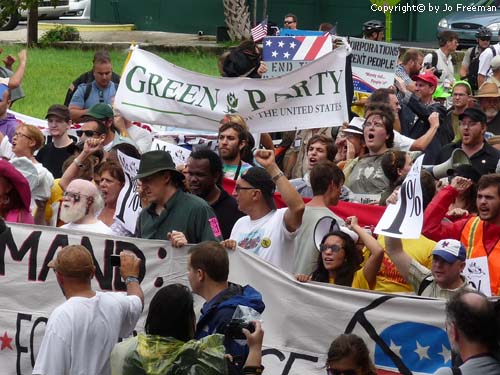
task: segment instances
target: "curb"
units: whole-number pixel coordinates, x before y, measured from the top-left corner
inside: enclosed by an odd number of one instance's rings
[[[64,26],[68,26],[73,27],[80,32],[109,32],[132,31],[136,28],[134,24],[125,24],[93,25],[71,24],[64,24]],[[61,25],[62,24],[56,23],[48,23],[44,22],[38,24],[38,29],[44,31],[49,30]]]

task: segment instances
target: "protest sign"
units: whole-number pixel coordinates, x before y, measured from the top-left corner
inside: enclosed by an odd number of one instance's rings
[[[420,174],[422,162],[424,155],[422,155],[417,158],[402,184],[398,194],[398,199],[396,204],[389,204],[387,208],[375,229],[375,233],[398,238],[412,238],[416,239],[420,237],[423,224],[423,215],[422,192],[420,178]]]
[[[466,259],[466,265],[462,273],[466,277],[468,281],[474,288],[479,290],[487,296],[491,296],[490,277],[489,273],[488,258],[485,256],[481,257]]]
[[[132,234],[134,233],[138,216],[141,210],[141,205],[140,198],[137,191],[137,180],[135,179],[140,162],[140,160],[126,155],[118,150],[117,154],[120,165],[121,165],[125,175],[125,184],[120,193],[117,200],[115,219],[122,225]]]
[[[305,36],[285,37],[281,36],[277,37],[268,37],[264,38],[263,43],[262,60],[266,64],[268,71],[263,74],[262,78],[266,78],[277,77],[287,73],[298,69],[308,63],[332,51],[332,41],[330,35],[326,36]]]
[[[324,35],[324,32],[320,31],[311,30],[307,30],[291,29],[281,28],[279,32],[280,37],[281,36],[320,36]]]
[[[375,293],[322,283],[299,283],[293,276],[283,272],[246,251],[239,249],[228,252],[230,259],[230,281],[243,285],[250,284],[262,293],[266,308],[263,314],[264,342],[263,361],[267,373],[275,375],[309,374],[323,375],[328,348],[334,337],[345,332],[358,334],[365,340],[378,368],[407,375],[414,373],[432,374],[441,366],[451,366],[450,347],[444,327],[444,301]],[[146,307],[136,329],[143,332],[144,322],[152,296],[163,286],[172,283],[187,284],[187,246],[181,249],[174,249],[165,241],[149,240],[121,237],[114,237],[49,227],[12,224],[11,229],[0,235],[0,281],[2,289],[0,311],[0,364],[3,374],[30,374],[43,336],[47,320],[51,312],[65,300],[57,283],[56,278],[46,265],[56,256],[59,248],[68,244],[82,244],[90,250],[96,264],[96,274],[92,287],[106,291],[124,291],[126,287],[120,277],[119,269],[110,263],[110,256],[125,250],[132,251],[143,260],[140,275],[141,285],[145,294]],[[197,312],[202,301],[198,298]]]
[[[185,148],[158,139],[154,139],[152,145],[151,150],[160,150],[169,152],[175,165],[178,166],[185,165],[188,159],[191,152]]]
[[[151,53],[138,49],[134,50],[122,76],[122,80],[115,98],[114,107],[128,119],[152,124],[176,126],[188,128],[217,131],[220,121],[226,114],[239,113],[244,117],[252,133],[284,131],[295,128],[300,129],[341,125],[348,117],[348,110],[345,95],[345,64],[347,52],[343,46],[300,69],[279,77],[265,80],[245,78],[218,78],[192,72],[176,66]]]
[[[386,88],[394,83],[395,70],[397,65],[397,60],[399,53],[399,44],[387,43],[356,38],[348,38],[352,49],[352,65],[354,88],[355,94],[364,93],[370,93],[379,88]]]

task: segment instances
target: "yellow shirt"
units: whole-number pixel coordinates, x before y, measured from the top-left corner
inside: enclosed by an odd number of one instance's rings
[[[361,269],[355,272],[353,280],[351,286],[353,288],[370,290],[370,288],[367,280],[366,280],[362,267]],[[333,284],[335,283],[335,279],[333,278],[329,278],[329,283]]]
[[[406,282],[388,256],[385,253],[382,264],[377,274],[375,288],[373,290],[390,293],[409,293],[414,292],[413,288]],[[432,261],[431,253],[437,243],[421,235],[419,239],[402,239],[403,247],[404,251],[416,261],[426,267],[430,269]],[[378,241],[385,249],[385,243],[384,236],[378,236]],[[363,251],[364,253],[365,263],[371,253],[366,248]]]

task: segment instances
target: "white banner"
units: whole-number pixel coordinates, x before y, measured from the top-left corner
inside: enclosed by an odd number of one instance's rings
[[[233,78],[218,78],[192,72],[176,66],[149,52],[135,48],[126,67],[117,93],[115,97],[114,108],[128,119],[160,125],[168,125],[196,129],[217,131],[221,119],[228,113],[239,113],[246,119],[251,131],[257,133],[321,127],[338,126],[348,119],[348,111],[345,95],[345,68],[346,48],[340,48],[298,70],[277,78],[267,79]]]
[[[127,155],[118,150],[117,156],[125,175],[125,184],[120,193],[117,200],[115,215],[115,219],[120,223],[131,233],[135,233],[135,229],[138,216],[141,210],[141,205],[140,198],[137,191],[137,180],[135,179],[140,162],[140,160]]]
[[[263,315],[265,333],[263,358],[266,375],[300,374],[323,375],[327,350],[334,337],[343,332],[353,332],[363,337],[367,343],[378,367],[406,375],[422,373],[431,374],[440,366],[450,365],[450,348],[444,328],[444,301],[375,293],[319,283],[300,283],[288,275],[246,251],[230,251],[230,281],[243,285],[250,284],[262,293],[266,308]],[[30,374],[43,335],[46,322],[50,314],[64,299],[54,275],[46,266],[62,245],[82,243],[94,254],[97,268],[93,286],[102,290],[125,290],[125,285],[120,279],[118,268],[111,265],[109,256],[125,249],[135,252],[144,261],[140,276],[147,306],[136,329],[142,330],[150,301],[158,289],[167,284],[179,282],[188,285],[186,262],[187,247],[173,250],[166,241],[146,240],[121,237],[110,237],[54,228],[12,224],[10,230],[0,236],[0,280],[2,291],[0,298],[0,370],[1,374]]]
[[[489,273],[488,258],[485,256],[481,257],[466,259],[466,265],[462,273],[467,279],[469,283],[476,289],[480,291],[486,295],[491,297],[490,277]]]
[[[423,203],[421,183],[420,179],[422,162],[424,155],[421,155],[416,159],[402,184],[398,194],[398,199],[396,204],[389,204],[375,229],[375,233],[398,238],[411,238],[418,239],[421,234],[423,223]]]
[[[183,147],[178,146],[168,142],[160,140],[155,138],[152,144],[151,150],[160,150],[169,152],[176,167],[181,165],[185,165],[190,155],[191,151]]]

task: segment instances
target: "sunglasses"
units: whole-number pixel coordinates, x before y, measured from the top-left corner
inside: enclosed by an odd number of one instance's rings
[[[290,24],[296,22],[294,21],[284,21],[284,24]]]
[[[335,253],[336,253],[340,252],[343,248],[342,246],[336,245],[332,245],[320,244],[320,248],[319,246],[321,252],[328,251],[326,250],[330,250]]]
[[[339,370],[337,369],[327,368],[327,374],[330,375],[357,375],[357,371],[354,369]]]
[[[252,187],[244,187],[239,185],[235,185],[234,191],[239,192],[241,190],[259,190]]]
[[[478,38],[482,41],[491,41],[491,38],[489,37],[480,37]]]
[[[92,200],[93,198],[93,197],[79,193],[66,191],[63,193],[63,197],[67,197],[76,203],[80,202],[82,196],[87,198],[87,200]]]
[[[81,137],[84,133],[86,137],[93,137],[95,135],[101,135],[101,133],[96,131],[90,130],[77,130],[76,132],[78,137]]]

